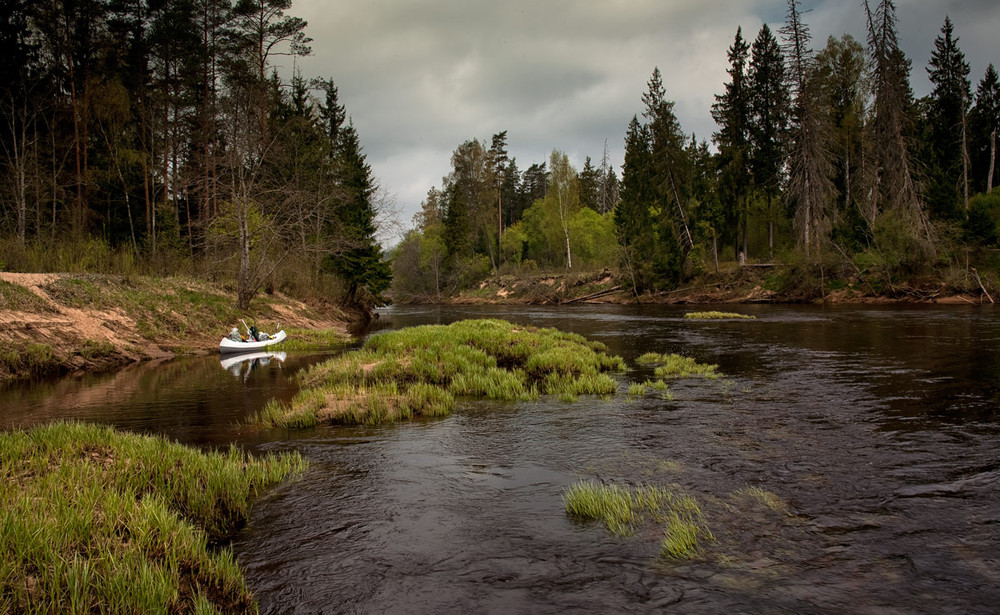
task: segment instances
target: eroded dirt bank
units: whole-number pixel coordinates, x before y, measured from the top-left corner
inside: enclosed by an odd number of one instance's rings
[[[165,359],[181,354],[215,351],[222,336],[242,318],[267,330],[280,323],[284,328],[337,329],[346,335],[350,316],[332,306],[311,306],[278,293],[258,296],[246,312],[236,311],[233,293],[222,287],[191,278],[125,278],[118,276],[59,274],[32,274],[0,272],[0,381],[45,374],[107,369],[139,361]]]

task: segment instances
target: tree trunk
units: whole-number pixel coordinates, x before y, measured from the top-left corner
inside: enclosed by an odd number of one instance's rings
[[[568,231],[568,226],[564,221],[563,228],[565,237],[567,258],[567,269],[572,269],[572,262],[570,246],[570,239]]]
[[[995,162],[996,144],[996,130],[991,132],[990,141],[990,157],[989,170],[987,178],[987,193],[991,192],[993,187],[993,179]]]
[[[719,275],[719,261],[718,256],[717,237],[715,229],[713,227],[712,232],[713,236],[712,237],[713,257],[714,263],[715,273]]]
[[[967,115],[963,110],[962,117],[962,124],[961,128],[962,138],[961,144],[962,150],[963,182],[964,208],[967,218],[969,209],[969,158],[967,142]],[[964,95],[963,102],[964,104]]]
[[[247,310],[254,293],[251,291],[250,268],[250,240],[247,205],[244,198],[240,198],[237,208],[238,215],[239,265],[237,276],[237,289],[238,309]]]

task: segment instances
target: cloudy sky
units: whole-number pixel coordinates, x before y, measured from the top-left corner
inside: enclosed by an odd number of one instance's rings
[[[727,50],[739,25],[750,42],[765,21],[776,32],[783,20],[787,3],[782,0],[295,0],[289,13],[307,19],[314,54],[297,62],[305,77],[332,77],[359,133],[369,161],[386,193],[395,198],[399,222],[405,230],[428,190],[450,171],[450,152],[471,137],[489,142],[494,133],[507,130],[509,149],[522,171],[532,163],[545,161],[553,148],[566,152],[578,170],[589,155],[598,166],[606,139],[612,164],[620,171],[625,130],[632,115],[642,113],[641,97],[654,66],[658,66],[684,131],[708,140],[715,129],[709,109],[726,81]],[[946,14],[950,16],[971,69],[973,89],[991,62],[1000,66],[1000,3],[995,0],[896,0],[902,46],[913,63],[912,86],[918,96],[929,92],[925,67]],[[863,0],[802,0],[815,49],[822,48],[828,36],[849,33],[862,42],[865,38]]]

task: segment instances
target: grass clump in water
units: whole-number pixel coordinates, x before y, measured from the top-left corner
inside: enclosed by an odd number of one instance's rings
[[[716,311],[705,311],[703,312],[690,312],[685,314],[683,318],[690,319],[756,319],[756,316],[739,313]]]
[[[664,527],[664,537],[661,543],[661,553],[664,557],[685,559],[697,556],[699,535],[710,540],[715,538],[705,525],[700,507],[694,497],[674,493],[662,487],[652,486],[631,487],[612,483],[599,483],[591,481],[579,481],[563,491],[562,499],[567,513],[580,519],[601,521],[611,533],[622,536],[631,535],[639,524],[647,518]]]
[[[623,359],[608,354],[604,345],[576,335],[548,329],[513,325],[505,320],[463,320],[447,326],[435,325],[413,327],[371,336],[362,348],[313,366],[300,375],[303,388],[289,404],[269,406],[250,422],[279,427],[294,427],[319,422],[376,424],[420,416],[439,416],[451,413],[459,396],[509,401],[534,399],[543,394],[574,401],[579,395],[610,395],[617,391],[617,382],[608,373],[626,368]]]
[[[656,367],[655,374],[659,379],[670,378],[684,378],[698,376],[713,379],[720,377],[717,371],[718,365],[698,363],[692,358],[676,354],[646,353],[637,358],[637,363]]]
[[[645,395],[649,390],[660,392],[662,398],[668,400],[674,399],[672,393],[668,390],[668,386],[662,378],[654,381],[648,379],[642,383],[630,383],[628,391],[629,395],[635,397]]]
[[[256,612],[256,605],[230,549],[209,549],[208,542],[227,538],[245,519],[252,501],[262,489],[306,468],[298,453],[254,459],[232,447],[226,452],[205,453],[156,437],[127,434],[107,427],[59,422],[31,430],[0,433],[0,562],[0,612],[63,613]]]

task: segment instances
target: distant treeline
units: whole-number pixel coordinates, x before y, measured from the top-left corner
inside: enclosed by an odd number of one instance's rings
[[[384,203],[332,79],[305,80],[297,71],[289,83],[282,82],[271,64],[276,56],[309,54],[305,20],[285,14],[291,0],[50,0],[8,0],[0,4],[0,119],[0,167],[3,241],[0,268],[98,267],[113,254],[120,267],[172,272],[182,269],[234,277],[241,306],[274,278],[306,288],[326,287],[343,297],[357,301],[388,287],[390,271],[374,238],[378,213]]]
[[[892,292],[895,284],[923,276],[954,284],[977,266],[996,276],[1000,193],[995,193],[997,128],[1000,123],[1000,79],[991,63],[973,94],[970,72],[952,23],[946,16],[926,70],[933,87],[929,96],[915,100],[909,82],[912,65],[899,47],[895,6],[888,0],[862,6],[868,26],[866,45],[845,34],[814,53],[798,0],[789,0],[785,24],[776,35],[765,24],[750,43],[739,27],[728,51],[728,76],[711,110],[718,129],[711,137],[715,147],[683,132],[659,70],[654,70],[642,99],[646,110],[628,123],[621,179],[608,166],[606,152],[596,169],[589,158],[578,173],[559,150],[521,173],[506,152],[506,131],[493,136],[490,148],[476,138],[460,145],[452,156],[453,169],[440,188],[431,188],[411,231],[394,253],[394,290],[399,298],[437,298],[474,284],[493,271],[524,272],[538,267],[566,269],[617,266],[623,280],[639,293],[672,287],[686,277],[719,271],[719,259],[772,261],[831,268],[861,279],[876,292]]]

